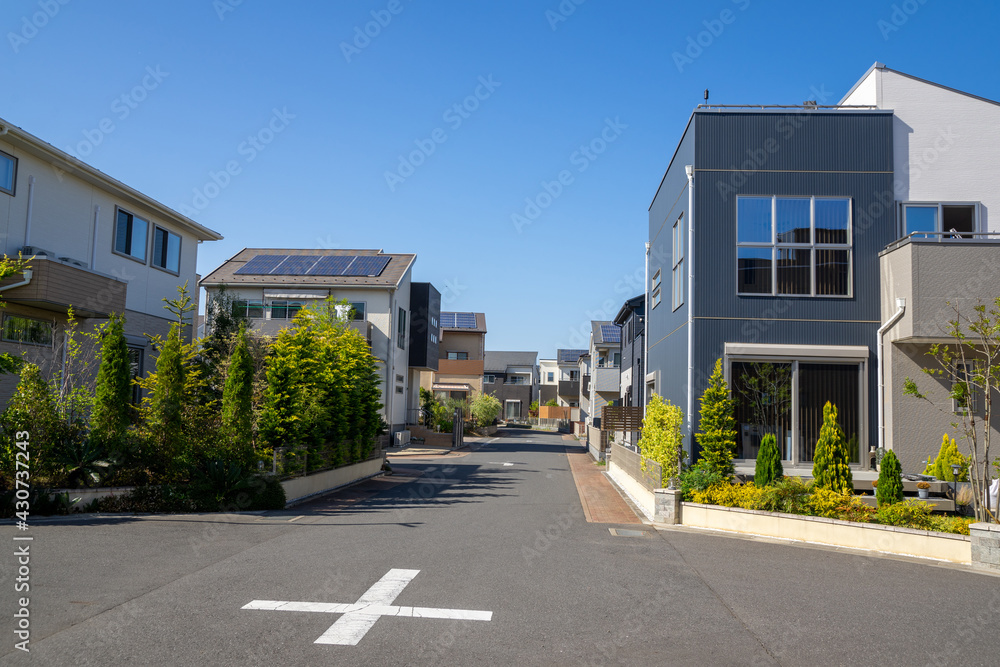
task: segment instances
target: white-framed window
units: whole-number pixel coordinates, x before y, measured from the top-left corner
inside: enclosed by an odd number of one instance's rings
[[[977,388],[969,384],[969,379],[975,375],[975,364],[971,363],[956,363],[955,377],[952,389],[952,411],[956,414],[977,414],[979,410],[979,392]]]
[[[485,374],[484,377],[484,384],[492,384],[496,382],[496,379],[495,375],[491,374]]]
[[[771,295],[825,297],[850,297],[852,290],[852,203],[850,198],[830,197],[739,196],[737,200],[737,293],[743,295]]]
[[[447,351],[447,360],[468,360],[468,353],[463,351]]]
[[[398,311],[397,340],[397,347],[400,349],[405,349],[407,333],[407,324],[406,320],[407,312],[404,308],[399,308]]]
[[[178,274],[181,243],[181,237],[158,226],[154,226],[153,247],[152,265],[167,271]]]
[[[234,316],[242,316],[251,319],[264,319],[264,305],[262,300],[234,300],[232,306]]]
[[[114,243],[113,249],[115,253],[126,256],[143,263],[146,261],[148,225],[147,221],[119,208],[117,210]]]
[[[661,271],[657,270],[653,276],[651,286],[651,308],[655,308],[660,303],[661,297]]]
[[[548,373],[547,371],[547,383],[553,383],[555,382],[554,377],[554,372],[549,371]]]
[[[13,196],[15,192],[17,164],[18,162],[17,158],[0,150],[0,192]]]
[[[684,302],[684,244],[683,213],[674,224],[672,236],[672,260],[673,264],[672,269],[672,309],[676,311]]]
[[[39,346],[52,346],[52,322],[14,315],[5,315],[3,319],[3,328],[2,337],[4,341]]]
[[[901,207],[901,237],[913,234],[918,238],[934,238],[938,240],[963,236],[968,237],[980,230],[979,219],[979,202],[902,202]]]

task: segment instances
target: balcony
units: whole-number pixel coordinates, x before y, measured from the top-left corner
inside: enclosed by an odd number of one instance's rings
[[[886,323],[897,310],[896,298],[905,298],[905,313],[886,335],[886,342],[934,342],[951,340],[945,330],[948,321],[956,318],[952,305],[958,307],[964,317],[974,314],[973,307],[980,301],[989,306],[998,295],[995,287],[1000,280],[1000,237],[978,233],[975,238],[950,238],[940,235],[925,238],[907,237],[890,245],[880,255],[881,287],[881,320]]]
[[[72,307],[76,316],[86,318],[106,318],[112,313],[121,313],[125,312],[127,282],[114,277],[56,260],[37,257],[29,262],[32,274],[29,284],[1,292],[2,300],[46,310],[63,313]],[[18,283],[24,279],[20,273],[3,280],[0,286]]]
[[[476,360],[458,360],[440,359],[438,363],[438,375],[455,375],[482,376],[484,373],[484,362],[482,359]]]
[[[574,401],[580,396],[580,380],[560,380],[558,384],[558,395],[566,397],[571,397]]]
[[[606,366],[593,369],[592,378],[592,384],[596,392],[607,392],[618,393],[620,385],[620,368],[612,366]]]
[[[355,320],[348,323],[348,328],[356,330],[363,336],[364,336],[370,348],[372,341],[372,324],[366,320]]]

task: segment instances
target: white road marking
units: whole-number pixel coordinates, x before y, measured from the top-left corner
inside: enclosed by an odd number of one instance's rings
[[[263,600],[254,600],[241,608],[251,610],[288,611],[344,614],[313,643],[319,644],[356,645],[382,616],[463,620],[491,621],[493,612],[489,611],[397,606],[391,604],[407,585],[418,574],[420,570],[392,569],[371,587],[354,604]]]
[[[303,516],[305,515],[300,515],[288,520],[288,522],[293,522],[298,520],[305,517]]]
[[[450,467],[443,468],[442,471],[445,474],[449,474],[453,473],[456,469],[456,467],[452,466],[448,466]]]

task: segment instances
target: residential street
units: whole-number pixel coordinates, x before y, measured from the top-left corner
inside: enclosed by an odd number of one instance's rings
[[[656,530],[645,524],[587,523],[568,457],[584,450],[556,434],[511,430],[475,450],[436,457],[392,457],[396,473],[290,510],[260,514],[59,519],[31,527],[31,654],[15,651],[10,629],[1,651],[3,664],[72,665],[507,665],[843,665],[994,665],[1000,652],[1000,578],[958,567],[678,529]],[[15,557],[2,558],[3,609],[14,609]],[[325,603],[309,611],[277,608],[281,602]],[[616,526],[639,534],[612,535]]]

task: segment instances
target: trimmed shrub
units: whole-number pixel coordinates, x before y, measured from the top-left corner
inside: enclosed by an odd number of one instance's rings
[[[756,461],[754,481],[758,487],[764,487],[783,477],[783,468],[780,453],[777,446],[775,434],[766,434],[762,440]]]
[[[730,392],[722,372],[721,359],[717,359],[713,373],[709,379],[709,384],[701,398],[700,425],[701,431],[696,437],[701,448],[700,458],[706,462],[709,471],[716,473],[729,481],[734,475],[733,457],[736,445],[735,401],[730,397]]]
[[[703,460],[693,465],[680,474],[680,486],[684,501],[693,501],[693,493],[696,491],[703,491],[712,486],[727,481],[717,472],[710,470]]]
[[[968,459],[959,452],[955,439],[950,437],[945,432],[938,456],[929,464],[922,474],[932,475],[938,479],[952,482],[956,481],[951,467],[953,463],[961,466],[958,481],[968,481]]]
[[[803,482],[801,478],[783,477],[764,489],[764,495],[761,509],[778,512],[797,514],[806,514],[808,510],[807,497],[811,490],[811,486]]]
[[[828,401],[824,407],[822,425],[814,456],[813,476],[817,487],[826,488],[846,494],[853,493],[853,482],[849,464],[851,456],[844,439],[844,434],[837,421],[837,407]]]
[[[816,488],[806,499],[806,504],[809,510],[809,514],[827,518],[838,518],[841,514],[841,508],[850,502],[851,496],[825,488]]]
[[[132,413],[132,372],[127,345],[124,335],[124,321],[120,314],[113,314],[103,333],[100,356],[101,360],[97,377],[93,409],[90,420],[91,440],[113,451],[119,449],[124,441],[125,432],[131,423]]]
[[[926,504],[913,499],[882,505],[881,502],[877,512],[877,522],[885,525],[907,527],[922,529],[930,529],[932,524],[930,517],[930,507]]]
[[[647,407],[640,439],[637,444],[644,459],[649,459],[661,464],[661,485],[667,488],[671,479],[679,474],[682,454],[682,438],[680,430],[683,422],[683,412],[680,407],[672,405],[669,401],[664,402],[661,396],[655,393]],[[645,460],[643,460],[643,470],[645,470]]]
[[[738,507],[746,509],[761,509],[766,490],[757,488],[752,481],[746,484],[738,485],[723,482],[709,487],[703,491],[693,491],[693,501],[697,503],[723,506],[728,507]]]
[[[903,501],[903,487],[901,475],[901,467],[898,459],[893,450],[889,450],[882,459],[876,492],[876,498],[880,507]]]

